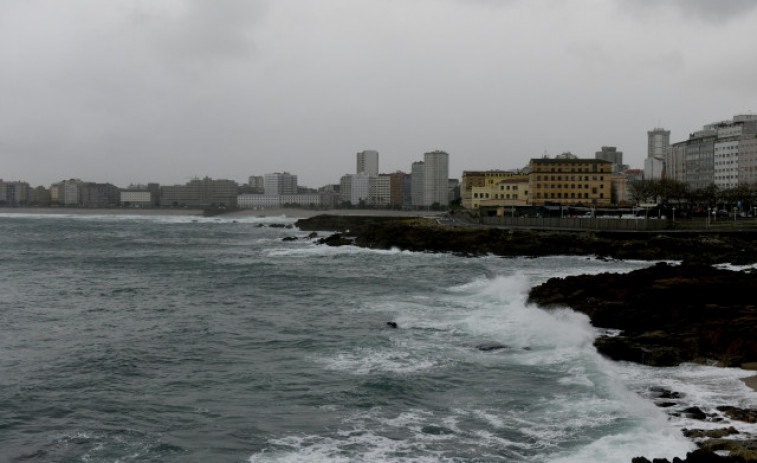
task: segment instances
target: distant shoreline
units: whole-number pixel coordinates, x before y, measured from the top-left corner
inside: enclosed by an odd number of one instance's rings
[[[302,219],[322,215],[349,216],[394,217],[416,217],[424,213],[419,211],[405,211],[374,209],[338,209],[322,210],[287,208],[276,208],[274,209],[242,209],[214,215],[214,217],[232,218],[237,217],[279,217],[284,216],[290,218]],[[26,207],[24,208],[0,208],[0,215],[5,214],[94,215],[127,215],[150,216],[192,216],[203,217],[205,212],[201,209],[145,208],[102,208]]]

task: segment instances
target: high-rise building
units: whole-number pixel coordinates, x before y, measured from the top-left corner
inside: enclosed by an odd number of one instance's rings
[[[424,162],[425,166],[424,179],[423,205],[428,206],[437,205],[445,207],[449,205],[449,189],[448,185],[449,171],[449,154],[443,151],[438,150],[430,152],[424,154]]]
[[[348,174],[343,176],[342,177],[340,183],[340,200],[356,206],[368,204],[369,200],[371,177],[365,174]]]
[[[264,179],[264,190],[266,195],[273,195],[296,194],[298,193],[297,176],[284,171],[283,173],[277,173],[265,174]]]
[[[369,204],[379,206],[386,206],[390,204],[391,194],[391,181],[389,176],[384,175],[376,177],[369,177]]]
[[[413,206],[420,207],[425,205],[424,198],[425,172],[425,163],[422,161],[412,163],[411,171],[411,205]]]
[[[648,131],[648,149],[647,158],[662,157],[666,154],[668,146],[670,145],[670,131],[662,128],[656,128],[651,131]]]
[[[595,159],[604,160],[613,163],[613,172],[620,172],[623,168],[623,154],[621,151],[617,151],[617,148],[612,146],[602,146],[600,151],[595,153]]]
[[[0,179],[0,204],[5,205],[10,205],[14,206],[19,205],[24,205],[29,202],[31,189],[28,183],[19,181],[7,182]]]
[[[379,155],[378,151],[372,150],[365,150],[357,153],[357,164],[356,173],[363,173],[373,177],[378,176],[379,170]]]
[[[405,179],[408,175],[403,172],[399,171],[394,173],[386,175],[390,180],[390,198],[389,203],[394,206],[403,206],[405,202]]]

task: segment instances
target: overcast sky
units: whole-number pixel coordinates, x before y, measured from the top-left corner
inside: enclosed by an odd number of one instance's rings
[[[462,170],[521,168],[532,158],[569,152],[589,158],[604,145],[616,146],[631,167],[643,167],[648,130],[658,126],[672,130],[671,141],[680,141],[704,124],[757,110],[757,61],[755,57],[757,0],[85,0],[0,0],[0,179],[28,181],[33,187],[71,178],[117,184],[156,182],[178,185],[197,175],[247,182],[248,176],[283,171],[297,174],[301,185],[315,187],[338,182],[342,174],[355,172],[355,153],[367,149],[379,150],[381,172],[405,171],[426,152],[441,148],[450,154],[450,177],[460,177]]]

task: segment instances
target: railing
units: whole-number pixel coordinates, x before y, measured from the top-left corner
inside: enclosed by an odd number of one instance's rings
[[[646,219],[642,218],[634,219],[606,218],[528,218],[506,217],[483,217],[480,222],[485,225],[521,227],[527,228],[570,229],[612,231],[643,231],[666,230],[675,228],[673,222],[665,219]]]
[[[530,218],[506,217],[482,217],[479,222],[484,225],[511,227],[607,231],[658,231],[669,230],[692,231],[744,231],[757,229],[757,219],[752,218],[743,220],[723,219],[713,219],[709,220],[705,218],[689,219],[678,219],[674,220],[663,218],[659,219],[631,218],[606,218],[602,217],[590,218]]]

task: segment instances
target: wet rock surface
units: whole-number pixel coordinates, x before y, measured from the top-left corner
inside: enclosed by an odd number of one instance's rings
[[[594,342],[599,352],[615,360],[625,360],[655,366],[673,366],[685,362],[713,362],[722,366],[736,366],[757,360],[757,301],[757,275],[753,272],[739,272],[702,265],[685,264],[673,265],[662,263],[649,268],[622,274],[585,275],[551,279],[531,290],[528,301],[544,307],[570,307],[589,316],[594,326],[622,330],[619,336],[601,336]]]
[[[739,272],[703,265],[689,264],[673,265],[661,263],[651,267],[624,274],[586,275],[551,279],[530,291],[529,301],[545,307],[569,307],[588,315],[595,326],[620,330],[620,335],[599,337],[594,343],[599,352],[616,360],[625,360],[656,366],[671,366],[686,362],[697,362],[737,367],[757,360],[757,309],[754,295],[757,290],[756,272]],[[754,436],[739,435],[734,428],[726,427],[714,430],[685,430],[684,434],[695,441],[700,448],[683,459],[676,458],[672,462],[757,462],[757,441]],[[726,406],[703,410],[695,406],[686,405],[684,394],[660,387],[649,390],[649,398],[671,415],[710,423],[728,420],[752,423],[757,422],[757,410]],[[650,462],[644,456],[632,460],[637,463]],[[669,460],[655,459],[651,462],[661,463]]]
[[[703,233],[592,232],[588,231],[576,232],[545,230],[509,229],[479,226],[459,227],[438,224],[433,219],[353,216],[320,216],[298,220],[295,225],[302,231],[337,231],[341,237],[354,238],[349,242],[341,242],[369,248],[452,253],[464,256],[477,256],[491,254],[505,257],[526,256],[534,257],[553,255],[593,255],[605,258],[653,260],[685,260],[691,262],[710,264],[727,262],[745,264],[757,262],[757,232]]]

